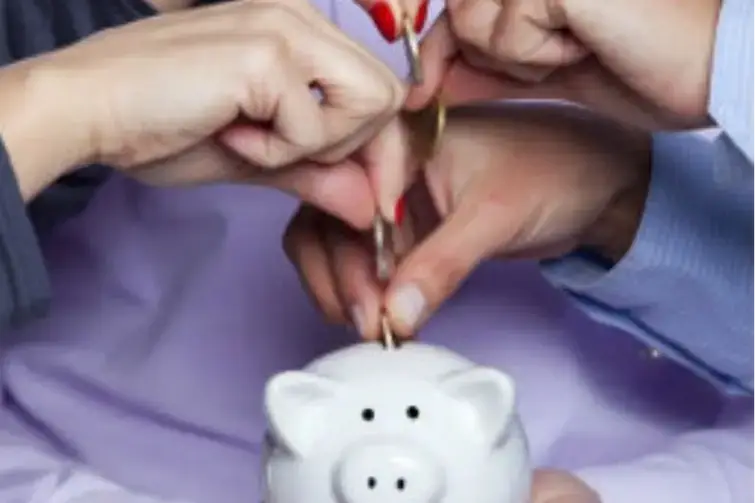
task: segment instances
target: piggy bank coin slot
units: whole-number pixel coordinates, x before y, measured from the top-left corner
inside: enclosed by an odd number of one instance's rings
[[[420,413],[420,412],[419,408],[413,405],[409,406],[406,410],[406,415],[410,420],[415,421],[419,419]]]
[[[373,421],[375,417],[375,413],[373,409],[370,408],[366,408],[362,410],[361,415],[362,419],[366,422],[370,422]]]

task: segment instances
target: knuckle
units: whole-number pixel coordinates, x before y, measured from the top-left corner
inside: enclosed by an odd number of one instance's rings
[[[390,85],[372,84],[364,93],[363,98],[354,101],[353,105],[354,111],[358,113],[360,117],[371,118],[386,113],[393,105],[394,100],[393,91]]]
[[[404,86],[392,72],[382,70],[369,63],[364,63],[362,67],[368,67],[370,71],[360,72],[363,77],[351,84],[359,98],[353,101],[352,108],[362,116],[372,117],[398,111],[402,105],[404,94]]]
[[[253,72],[255,77],[259,77],[260,67],[268,71],[272,68],[280,67],[282,61],[288,60],[290,56],[290,50],[285,38],[274,32],[265,32],[258,35],[251,50],[246,51],[247,56],[246,61]]]
[[[518,45],[512,38],[504,34],[500,34],[491,38],[490,43],[490,50],[493,56],[502,62],[519,62],[522,54],[521,44]]]

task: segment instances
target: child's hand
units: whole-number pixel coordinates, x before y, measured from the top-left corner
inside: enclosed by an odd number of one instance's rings
[[[617,260],[632,242],[643,207],[649,169],[649,140],[646,134],[626,129],[573,108],[530,105],[459,110],[450,114],[444,141],[434,161],[427,165],[417,163],[409,148],[410,138],[406,126],[398,122],[389,127],[364,153],[373,187],[379,187],[381,212],[398,220],[401,228],[399,245],[404,255],[385,293],[375,280],[371,237],[358,234],[335,219],[305,205],[295,217],[286,233],[285,248],[317,303],[332,321],[353,322],[367,339],[379,336],[379,307],[386,305],[395,331],[409,337],[442,303],[482,260],[493,257],[518,258],[542,258],[559,256],[583,245],[594,245]],[[400,202],[406,200],[405,218]]]

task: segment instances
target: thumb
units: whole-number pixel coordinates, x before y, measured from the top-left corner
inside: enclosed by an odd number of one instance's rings
[[[479,205],[460,206],[432,233],[403,259],[395,273],[386,295],[386,306],[392,325],[400,335],[409,336],[452,294],[481,261],[492,255],[500,240],[500,235],[490,228],[496,216]]]
[[[418,110],[425,107],[439,94],[442,89],[446,73],[453,64],[458,53],[458,49],[446,14],[444,13],[439,17],[423,39],[420,48],[420,57],[423,73],[422,83],[411,88],[405,103],[405,107],[410,110]]]
[[[396,117],[373,139],[365,147],[362,153],[364,165],[377,198],[377,205],[381,214],[391,222],[397,222],[400,218],[397,213],[404,192],[411,184],[419,167],[412,154],[412,146],[409,128],[402,117]]]

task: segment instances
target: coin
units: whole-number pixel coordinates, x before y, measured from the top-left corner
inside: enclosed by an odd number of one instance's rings
[[[408,16],[405,16],[403,20],[404,43],[410,68],[410,74],[413,84],[418,85],[423,83],[423,72],[420,58],[419,43],[417,35],[413,27],[412,22]]]
[[[383,345],[386,349],[396,349],[399,345],[398,341],[395,336],[389,322],[388,317],[384,312],[381,316],[381,323],[382,337],[381,341]]]
[[[434,132],[431,145],[430,154],[431,158],[438,154],[441,144],[446,125],[447,113],[446,107],[439,98],[434,101],[433,116],[435,117]]]
[[[376,258],[376,275],[378,280],[382,282],[387,282],[390,278],[393,267],[392,246],[392,240],[390,234],[390,226],[382,216],[378,214],[374,217],[373,226],[373,236]]]
[[[440,99],[435,99],[429,106],[421,110],[414,112],[406,112],[405,117],[407,127],[411,134],[411,147],[414,157],[421,162],[426,162],[431,160],[439,151],[446,125],[447,114],[446,107]]]

